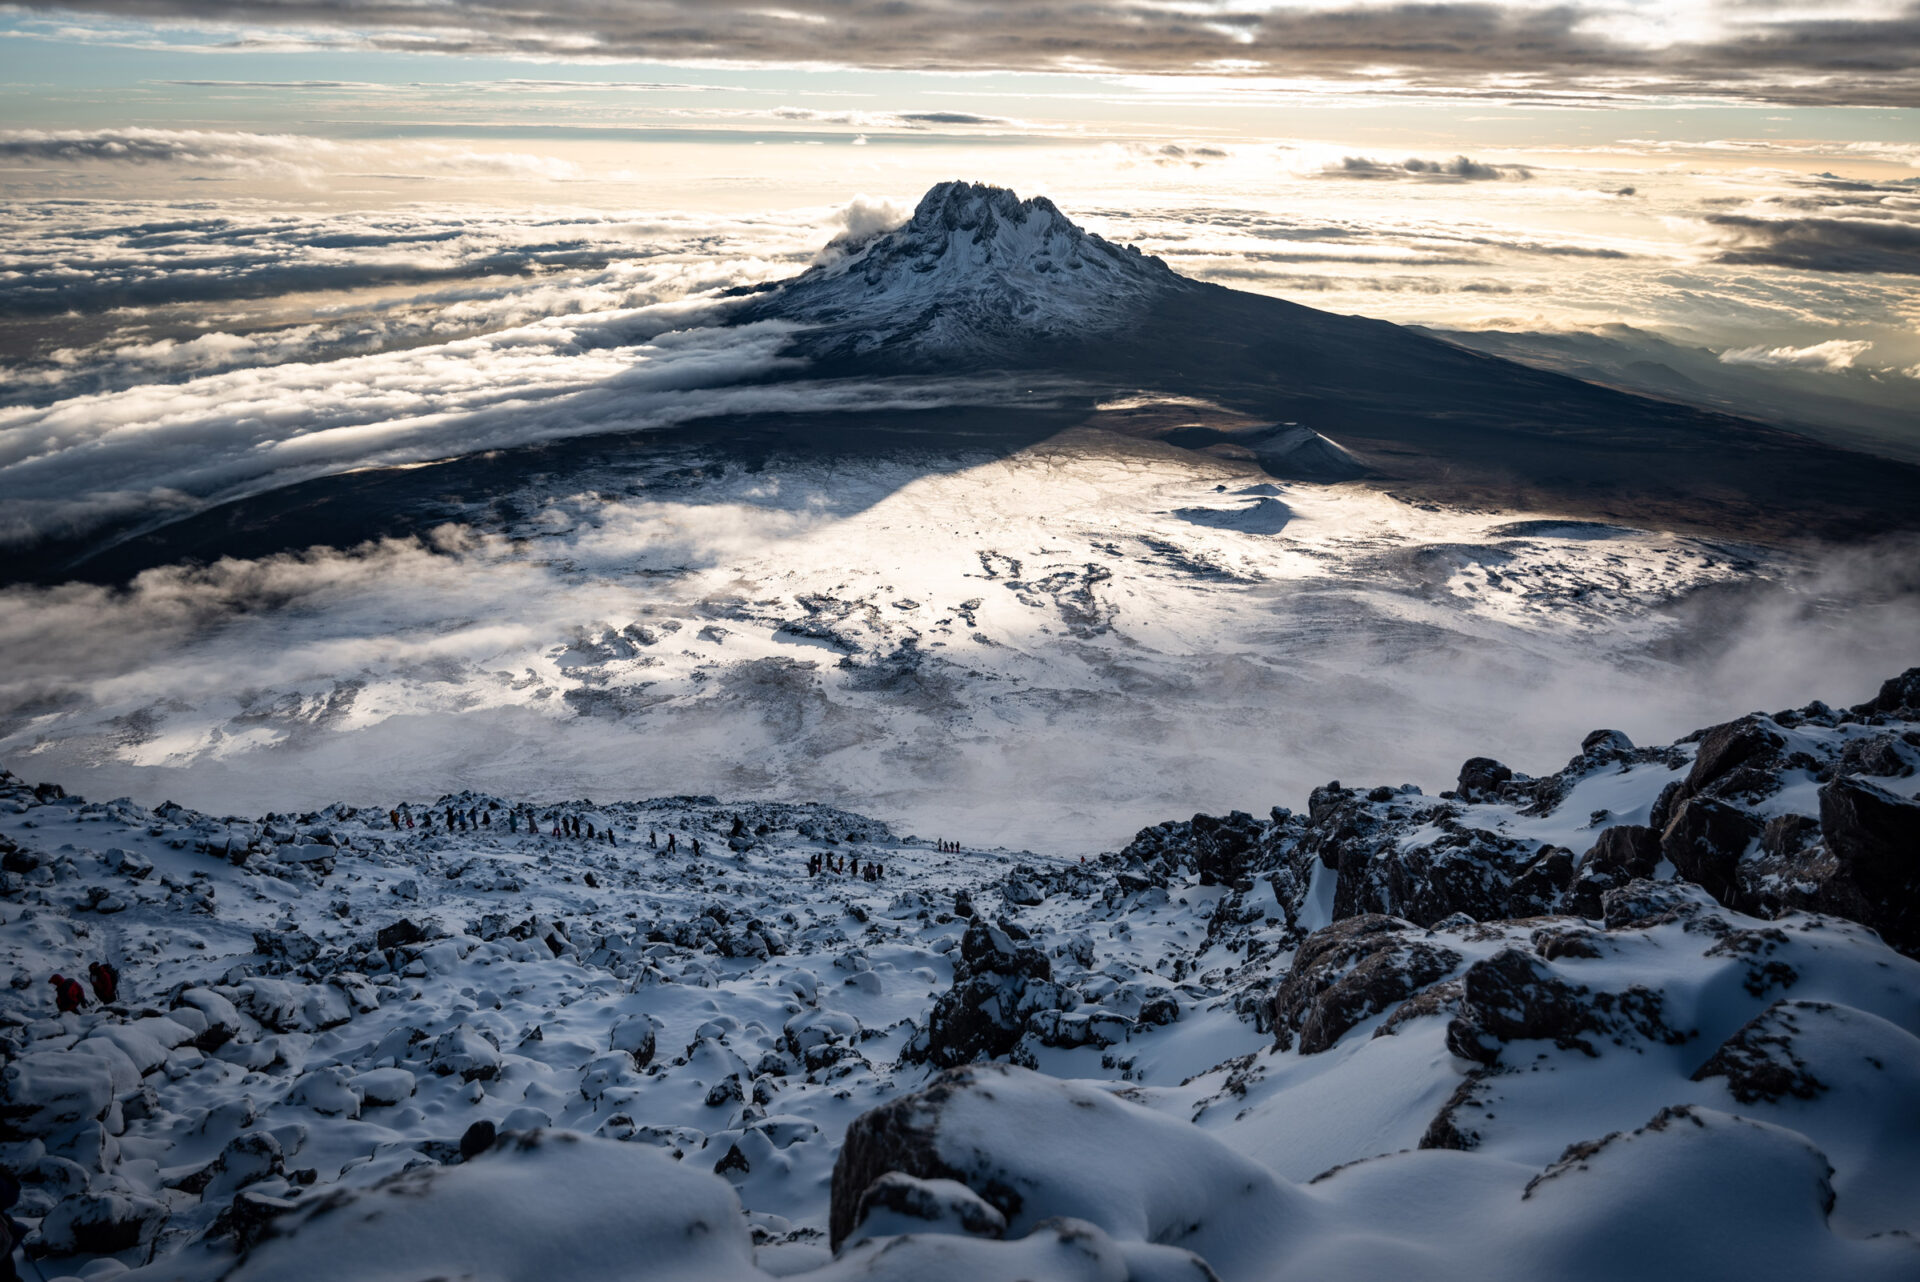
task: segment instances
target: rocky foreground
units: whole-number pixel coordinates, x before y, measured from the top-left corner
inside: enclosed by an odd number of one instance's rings
[[[203,1279],[940,1278],[1628,1278],[1646,1273],[1907,1279],[1920,1264],[1920,668],[1859,707],[1757,714],[1655,749],[1597,730],[1564,769],[1537,780],[1477,758],[1439,798],[1409,787],[1316,788],[1305,809],[1162,823],[1097,861],[945,848],[842,810],[685,797],[602,805],[461,794],[435,801],[433,826],[394,827],[390,801],[252,821],[82,799],[0,775],[0,1160],[25,1186],[15,1214],[46,1277]],[[117,1000],[57,1015],[49,979],[106,960],[121,971]]]

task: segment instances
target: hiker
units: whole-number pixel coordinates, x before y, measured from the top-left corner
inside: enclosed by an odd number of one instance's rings
[[[415,829],[415,821],[410,812],[405,815],[405,825],[408,830]]]
[[[84,992],[78,982],[56,973],[49,981],[55,990],[56,1006],[60,1014],[79,1012],[85,1001]]]
[[[103,962],[89,963],[88,971],[92,988],[99,1002],[104,1005],[110,1005],[117,1001],[118,973],[111,964]]]
[[[611,847],[617,847],[618,843],[613,829],[610,827],[606,833],[607,844]]]
[[[701,850],[699,839],[697,837],[692,839],[692,856],[696,859],[700,858]]]
[[[648,836],[648,844],[649,848],[657,848],[656,831],[650,828]]]
[[[514,811],[509,811],[509,827],[510,835],[516,835],[518,831],[518,813]]]
[[[399,813],[397,809],[390,809],[389,814],[390,824],[393,829],[398,830],[401,826]]]
[[[596,835],[595,826],[592,822],[587,822],[585,826],[586,828],[586,838],[590,841],[594,840]]]
[[[482,812],[481,821],[484,827],[491,827],[491,810]]]
[[[677,834],[669,831],[666,848],[667,852],[671,853],[677,851]]]

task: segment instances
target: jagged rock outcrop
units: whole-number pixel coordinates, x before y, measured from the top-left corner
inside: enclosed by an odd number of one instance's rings
[[[1299,948],[1289,973],[1272,999],[1270,1016],[1277,1043],[1284,1049],[1297,1043],[1303,1055],[1325,1051],[1362,1020],[1394,1008],[1421,989],[1450,973],[1462,960],[1459,954],[1425,941],[1410,923],[1376,913],[1345,919],[1312,934]]]
[[[1039,1011],[1056,1011],[1077,1003],[1070,991],[1052,983],[1051,963],[1040,949],[1017,942],[999,926],[975,918],[963,936],[953,986],[936,1000],[926,1027],[905,1052],[905,1057],[947,1068],[1008,1054],[1026,1031],[1029,1016]]]
[[[1079,341],[1126,326],[1160,295],[1196,287],[1133,246],[1117,246],[1079,228],[1045,197],[1023,199],[1005,188],[959,181],[939,183],[924,195],[906,224],[861,238],[846,237],[831,244],[818,264],[794,279],[770,287],[746,308],[744,318],[793,320],[810,327],[803,341],[816,359],[866,355],[884,347],[888,357],[908,363],[950,361],[957,356],[1027,358],[1037,340]]]

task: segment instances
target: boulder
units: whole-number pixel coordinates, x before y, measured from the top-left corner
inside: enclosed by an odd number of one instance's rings
[[[415,1074],[404,1068],[392,1067],[372,1070],[353,1076],[348,1083],[349,1088],[360,1096],[365,1106],[375,1107],[394,1106],[412,1097],[416,1088]]]
[[[1731,1094],[1739,1103],[1776,1102],[1789,1096],[1811,1100],[1829,1087],[1813,1075],[1793,1046],[1803,1031],[1807,1016],[1825,1015],[1835,1008],[1824,1002],[1778,1001],[1729,1037],[1691,1077],[1695,1082],[1717,1077],[1725,1078]]]
[[[1831,867],[1823,880],[1820,901],[1876,930],[1889,945],[1911,956],[1920,956],[1920,806],[1863,780],[1843,777],[1827,783],[1819,791],[1821,829]]]
[[[1666,1025],[1661,994],[1636,986],[1621,993],[1595,992],[1559,978],[1545,962],[1517,948],[1508,948],[1469,967],[1462,977],[1462,1011],[1448,1027],[1448,1047],[1461,1057],[1489,1064],[1498,1059],[1504,1043],[1527,1040],[1550,1040],[1562,1049],[1575,1049],[1597,1057],[1596,1038],[1620,1040],[1631,1034],[1674,1045],[1684,1041],[1686,1036]]]
[[[265,1234],[276,1219],[300,1208],[302,1204],[290,1199],[271,1195],[258,1190],[247,1189],[239,1192],[217,1217],[208,1231],[208,1237],[228,1239],[241,1252],[249,1251]]]
[[[169,1213],[162,1203],[147,1197],[115,1192],[81,1192],[61,1200],[40,1223],[40,1245],[49,1255],[109,1255],[149,1244],[158,1234]]]
[[[286,1099],[289,1104],[307,1107],[324,1116],[359,1117],[362,1100],[349,1084],[347,1072],[337,1067],[324,1067],[307,1072],[296,1081]]]
[[[366,1187],[301,1198],[301,1207],[275,1218],[253,1247],[223,1275],[225,1282],[340,1282],[440,1278],[519,1280],[645,1277],[663,1282],[740,1282],[764,1276],[753,1267],[751,1236],[737,1198],[725,1181],[646,1144],[627,1144],[553,1130],[505,1136],[478,1161],[418,1165]]]
[[[1224,818],[1198,814],[1190,821],[1188,833],[1191,855],[1202,885],[1239,885],[1244,879],[1248,866],[1258,849],[1263,832],[1263,826],[1246,812],[1234,811]]]
[[[1484,757],[1475,757],[1467,760],[1461,767],[1455,792],[1461,799],[1470,802],[1498,801],[1501,788],[1515,777],[1513,771],[1498,760]]]
[[[47,1137],[78,1123],[101,1120],[113,1102],[116,1085],[111,1063],[98,1056],[70,1051],[29,1051],[0,1068],[0,1139]]]
[[[200,1194],[206,1203],[225,1201],[247,1185],[284,1173],[284,1156],[282,1147],[274,1135],[264,1130],[247,1130],[230,1140],[216,1159],[190,1176],[173,1182],[172,1186],[185,1192]]]
[[[1023,906],[1037,906],[1045,901],[1045,892],[1034,882],[1018,875],[1009,877],[1004,884],[1003,896],[1008,903]]]
[[[1914,773],[1915,768],[1900,740],[1891,734],[1885,733],[1850,740],[1840,755],[1836,774],[1857,774],[1883,778],[1909,777]]]
[[[1616,824],[1601,831],[1592,847],[1580,860],[1565,902],[1566,910],[1584,917],[1599,917],[1602,912],[1602,899],[1607,891],[1624,886],[1635,879],[1652,877],[1661,857],[1659,833],[1648,825]]]
[[[470,1025],[463,1024],[435,1039],[429,1051],[429,1069],[439,1075],[458,1075],[465,1081],[488,1081],[498,1076],[501,1064],[498,1048],[481,1031]]]
[[[1738,899],[1738,866],[1746,850],[1760,834],[1763,826],[1758,818],[1739,807],[1712,797],[1693,796],[1679,804],[1661,837],[1661,851],[1681,876],[1705,889],[1719,901],[1732,907]]]
[[[1856,707],[1854,711],[1863,715],[1878,714],[1903,717],[1908,720],[1920,720],[1920,667],[1915,667],[1885,681],[1874,699]]]
[[[1652,876],[1661,856],[1660,835],[1651,828],[1643,825],[1615,824],[1601,831],[1591,849],[1582,857],[1581,867],[1593,866],[1621,876],[1624,882]]]
[[[1290,969],[1271,1002],[1271,1019],[1276,1041],[1284,1049],[1294,1045],[1296,1036],[1301,1054],[1319,1053],[1333,1046],[1344,1033],[1371,1016],[1395,1008],[1416,992],[1449,974],[1461,961],[1459,954],[1424,941],[1408,923],[1377,913],[1340,921],[1313,933],[1299,948]]]
[[[1037,947],[1016,941],[1007,929],[975,918],[963,936],[953,986],[936,1000],[925,1029],[903,1053],[909,1061],[925,1060],[944,1068],[1009,1054],[1026,1031],[1028,1017],[1036,1011],[1071,1007],[1077,999],[1051,981],[1051,963]]]
[[[1219,1277],[1267,1277],[1296,1225],[1312,1215],[1306,1195],[1191,1124],[1128,1102],[1093,1084],[1069,1082],[1005,1065],[979,1065],[943,1073],[923,1090],[899,1097],[857,1118],[848,1128],[832,1175],[829,1231],[836,1251],[853,1235],[866,1191],[894,1171],[923,1182],[952,1181],[964,1186],[1003,1217],[1007,1239],[1022,1239],[1058,1216],[1086,1222],[1122,1242],[1176,1245],[1203,1258]],[[1133,1275],[1123,1268],[1098,1276],[1182,1276],[1172,1271]],[[1188,1263],[1187,1277],[1210,1276]]]
[[[424,931],[416,924],[407,918],[402,918],[387,926],[380,928],[376,935],[376,947],[384,951],[399,947],[420,943],[425,937]]]
[[[1738,767],[1770,765],[1785,745],[1785,739],[1777,732],[1761,724],[1759,718],[1747,717],[1712,728],[1705,732],[1684,785],[1687,796],[1696,795]]]
[[[652,1019],[644,1014],[633,1014],[616,1019],[610,1031],[610,1049],[617,1052],[623,1051],[629,1054],[636,1069],[644,1069],[651,1063],[656,1052],[656,1032]]]
[[[1002,1238],[1007,1224],[1003,1213],[962,1183],[948,1179],[921,1179],[900,1171],[888,1171],[872,1181],[858,1197],[849,1239],[856,1242],[863,1238],[900,1236],[909,1233],[943,1233],[994,1239]]]

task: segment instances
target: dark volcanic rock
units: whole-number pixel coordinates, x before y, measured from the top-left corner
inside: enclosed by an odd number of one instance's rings
[[[1294,1044],[1296,1033],[1302,1054],[1323,1052],[1360,1021],[1400,1005],[1410,996],[1450,973],[1462,961],[1458,954],[1422,941],[1406,922],[1375,913],[1341,921],[1315,932],[1299,948],[1290,971],[1273,998],[1271,1011],[1276,1040],[1283,1049]]]
[[[977,1086],[973,1070],[961,1069],[941,1074],[924,1090],[900,1097],[860,1116],[848,1127],[832,1174],[829,1224],[830,1244],[836,1251],[858,1223],[862,1200],[868,1189],[890,1172],[900,1172],[919,1180],[950,1179],[965,1183],[1006,1219],[1017,1214],[1024,1201],[1020,1191],[1010,1186],[968,1178],[969,1173],[949,1164],[939,1153],[936,1141],[942,1108],[959,1093]]]
[[[946,1068],[1010,1053],[1025,1030],[1028,1015],[1038,1010],[1059,1009],[1077,999],[1051,982],[1051,963],[1037,947],[1016,941],[1002,928],[975,918],[963,936],[953,986],[936,1000],[923,1035],[903,1051],[903,1059],[927,1061]]]
[[[394,948],[419,943],[426,937],[420,927],[411,921],[403,918],[379,930],[376,936],[376,946],[383,951]]]
[[[1879,714],[1903,717],[1910,720],[1920,720],[1920,667],[1914,667],[1883,683],[1875,699],[1856,707],[1854,711],[1863,715]]]
[[[1544,912],[1546,904],[1530,899],[1515,906],[1514,884],[1535,856],[1527,847],[1490,833],[1464,829],[1432,844],[1402,851],[1389,836],[1364,854],[1350,849],[1342,858],[1335,896],[1335,917],[1377,912],[1402,917],[1425,927],[1461,913],[1480,922]]]
[[[1580,861],[1565,903],[1566,910],[1588,918],[1601,916],[1603,897],[1608,891],[1622,887],[1636,879],[1653,876],[1660,858],[1659,835],[1653,828],[1641,825],[1619,824],[1602,830],[1593,846]]]
[[[1463,1057],[1490,1064],[1499,1055],[1501,1043],[1523,1040],[1550,1040],[1563,1049],[1578,1049],[1591,1056],[1598,1054],[1591,1038],[1636,1035],[1677,1045],[1686,1037],[1666,1025],[1661,995],[1638,986],[1619,993],[1598,992],[1561,980],[1544,962],[1518,949],[1509,948],[1468,968],[1462,978],[1463,1011],[1448,1028],[1448,1047]]]
[[[1748,812],[1716,798],[1693,796],[1680,803],[1662,835],[1661,851],[1681,876],[1703,887],[1722,903],[1733,906],[1737,899],[1737,867],[1747,848],[1760,833],[1763,824]]]
[[[1889,945],[1910,955],[1920,955],[1920,806],[1857,778],[1839,778],[1820,789],[1820,823],[1831,868],[1823,882],[1819,898],[1828,911],[1839,912],[1875,929]]]
[[[1763,766],[1775,758],[1786,742],[1778,733],[1761,725],[1755,718],[1749,717],[1712,728],[1702,738],[1693,766],[1684,782],[1688,795],[1697,794],[1736,767],[1747,765]]]
[[[926,1231],[955,1231],[968,1236],[998,1239],[1005,1234],[1006,1220],[1000,1211],[963,1185],[934,1183],[894,1169],[876,1178],[860,1195],[851,1228],[857,1229],[877,1214],[885,1213],[891,1218],[924,1225]]]
[[[167,1208],[158,1201],[137,1195],[108,1192],[80,1192],[66,1198],[49,1211],[40,1224],[40,1243],[52,1255],[108,1255],[145,1245],[157,1235],[168,1216]]]
[[[1740,1103],[1776,1102],[1789,1095],[1808,1100],[1827,1089],[1795,1053],[1794,1044],[1810,1024],[1816,1024],[1835,1009],[1827,1003],[1799,1001],[1778,1001],[1729,1037],[1691,1077],[1698,1082],[1717,1076],[1725,1077],[1730,1091]]]
[[[1263,828],[1251,815],[1235,810],[1224,818],[1196,814],[1190,822],[1189,828],[1194,860],[1203,886],[1219,884],[1238,885],[1242,880],[1249,862],[1259,844]]]
[[[1501,787],[1514,779],[1514,772],[1508,767],[1492,758],[1474,757],[1466,761],[1460,769],[1456,791],[1461,800],[1472,802],[1498,800]]]
[[[1619,824],[1602,830],[1582,861],[1583,867],[1591,865],[1622,876],[1625,881],[1652,876],[1661,856],[1660,836],[1650,826]]]
[[[1703,908],[1700,892],[1683,883],[1637,879],[1626,886],[1607,892],[1602,901],[1602,916],[1607,930],[1641,929],[1697,916]]]
[[[1901,741],[1891,734],[1881,734],[1853,740],[1842,751],[1836,773],[1843,774],[1857,774],[1883,778],[1908,777],[1914,773],[1915,767],[1902,750]]]

